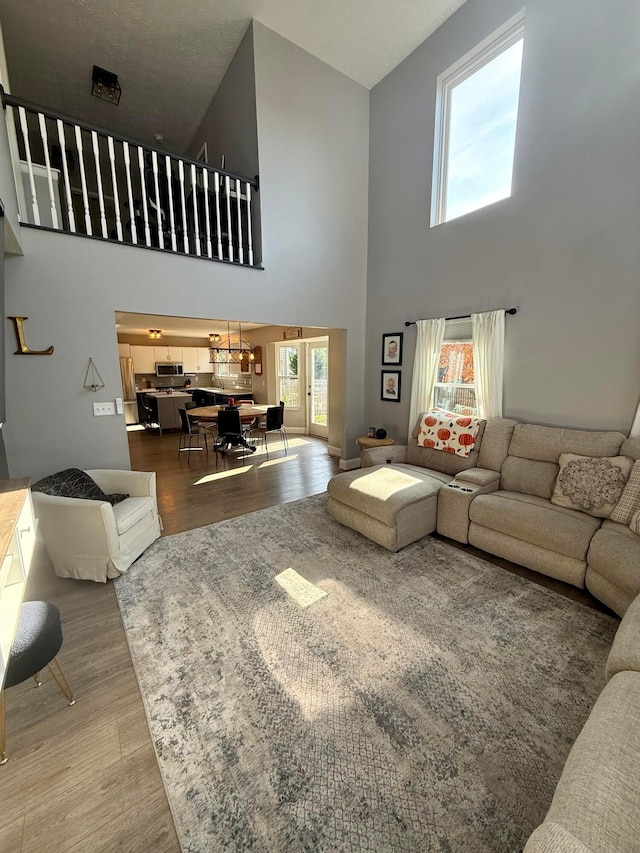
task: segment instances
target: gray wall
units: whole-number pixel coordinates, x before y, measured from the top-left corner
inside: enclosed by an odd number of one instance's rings
[[[437,228],[429,228],[436,76],[523,7],[517,0],[470,0],[371,93],[370,205],[367,337],[367,422],[388,428],[392,434],[406,439],[415,328],[406,329],[402,404],[379,402],[381,334],[402,330],[405,319],[456,315],[514,305],[520,314],[507,318],[504,414],[549,424],[629,429],[640,391],[640,134],[638,36],[640,29],[640,4],[628,0],[584,0],[579,5],[548,0],[528,0],[513,197]]]
[[[32,229],[22,229],[24,256],[6,259],[6,314],[27,315],[27,342],[35,349],[55,345],[53,356],[14,356],[11,338],[7,342],[7,413],[6,440],[11,476],[40,476],[68,466],[128,468],[129,458],[123,417],[92,417],[92,403],[121,395],[114,310],[208,318],[215,317],[296,326],[319,326],[347,329],[340,443],[343,455],[353,456],[354,441],[363,424],[364,323],[365,319],[368,161],[368,91],[260,25],[254,25],[265,271],[260,271]],[[92,356],[107,386],[95,394],[82,388],[88,357]]]

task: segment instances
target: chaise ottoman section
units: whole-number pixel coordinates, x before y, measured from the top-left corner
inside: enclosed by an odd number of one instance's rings
[[[379,465],[335,475],[328,483],[327,490],[329,495],[328,512],[339,522],[350,527],[373,541],[394,552],[434,531],[436,527],[437,504],[438,492],[443,483],[442,474],[435,477],[425,472],[399,465]]]

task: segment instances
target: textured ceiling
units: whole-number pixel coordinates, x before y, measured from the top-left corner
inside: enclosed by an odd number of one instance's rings
[[[252,17],[369,89],[379,82],[466,0],[184,0],[101,0],[0,0],[0,18],[3,28],[12,94],[99,125],[130,138],[153,144],[156,134],[162,134],[167,151],[182,153],[190,141]],[[91,72],[94,64],[117,73],[123,92],[119,107],[90,96]]]

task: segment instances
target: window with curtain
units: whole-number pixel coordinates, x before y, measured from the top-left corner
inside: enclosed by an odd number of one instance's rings
[[[472,337],[472,322],[470,318],[461,320],[446,320],[443,342],[440,351],[437,376],[434,388],[434,405],[458,414],[477,416],[478,412],[477,404],[474,365],[474,347]]]
[[[299,348],[295,345],[285,345],[283,344],[278,346],[278,379],[279,399],[285,402],[287,408],[300,408],[300,396],[298,367],[299,363]]]

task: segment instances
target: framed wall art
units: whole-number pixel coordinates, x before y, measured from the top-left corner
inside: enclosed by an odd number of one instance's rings
[[[401,396],[401,371],[396,371],[381,370],[381,400],[385,401],[400,402]]]
[[[382,365],[402,365],[403,333],[390,333],[382,335]]]

